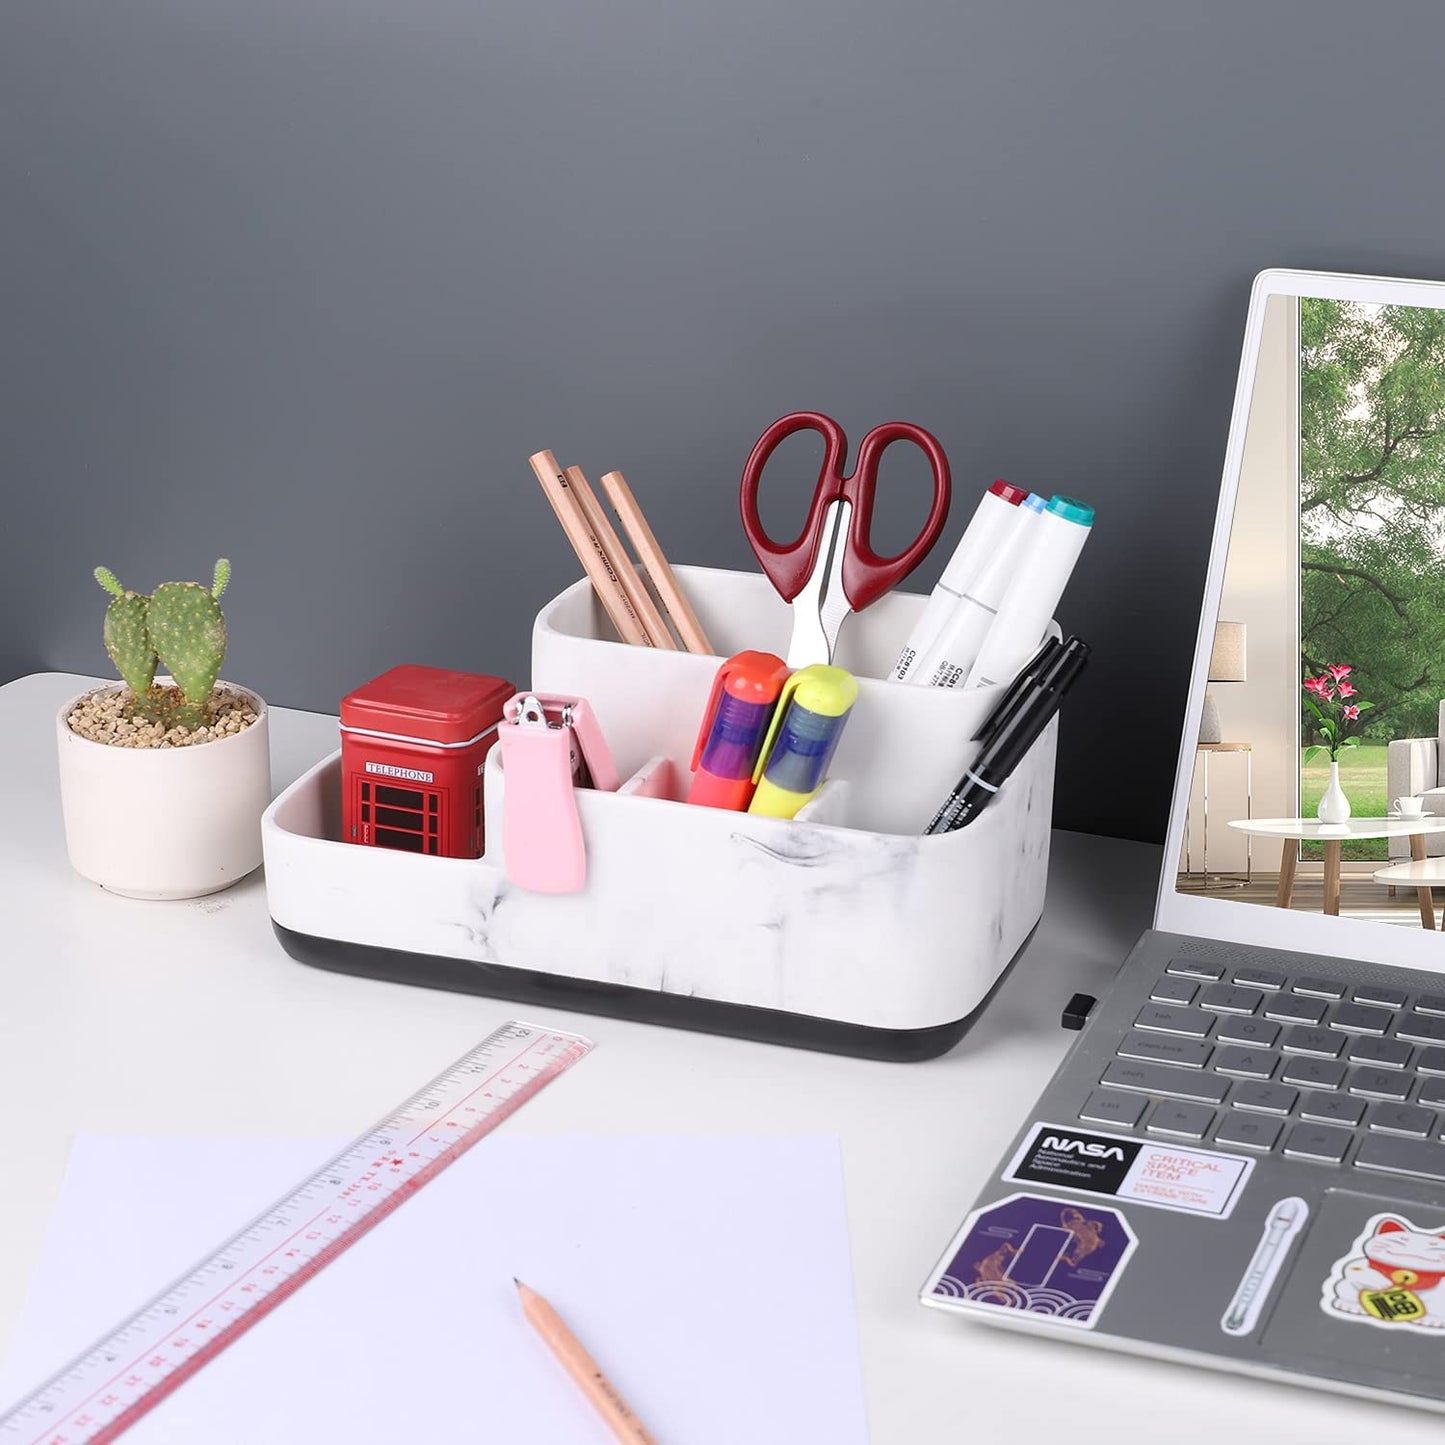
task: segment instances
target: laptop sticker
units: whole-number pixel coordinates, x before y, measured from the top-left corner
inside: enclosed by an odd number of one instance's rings
[[[1255,1328],[1275,1282],[1283,1267],[1293,1240],[1303,1228],[1309,1214],[1307,1202],[1294,1196],[1279,1200],[1269,1212],[1257,1247],[1221,1320],[1221,1329],[1232,1336],[1249,1335]]]
[[[1445,1344],[1445,1220],[1422,1226],[1399,1214],[1377,1213],[1368,1220],[1349,1254],[1336,1262],[1322,1289],[1321,1306],[1325,1313],[1338,1320],[1397,1330],[1440,1330],[1439,1340]]]
[[[925,1292],[927,1302],[1015,1311],[1078,1328],[1092,1328],[1138,1242],[1122,1214],[1104,1206],[1077,1207],[1060,1199],[1016,1193],[999,1202],[971,1212],[945,1259],[946,1264]]]
[[[1233,1155],[1041,1123],[1037,1123],[1002,1175],[1011,1182],[1042,1184],[1058,1189],[1109,1195],[1153,1207],[1228,1219],[1253,1169],[1254,1160]]]

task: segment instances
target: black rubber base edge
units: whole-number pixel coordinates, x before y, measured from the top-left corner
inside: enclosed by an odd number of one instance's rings
[[[272,920],[274,930],[286,953],[300,962],[331,971],[382,980],[505,999],[531,1005],[612,1016],[633,1021],[889,1062],[916,1062],[942,1056],[960,1040],[987,1005],[1028,946],[1028,938],[1000,974],[980,1004],[964,1018],[922,1029],[875,1028],[812,1016],[606,983],[594,982],[506,966],[346,942],[293,931]]]

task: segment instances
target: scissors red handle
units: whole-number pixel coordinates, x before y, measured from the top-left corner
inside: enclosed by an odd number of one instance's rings
[[[784,599],[791,602],[803,589],[820,559],[827,508],[839,499],[851,502],[852,508],[841,571],[844,592],[853,610],[862,610],[900,583],[919,563],[936,542],[946,519],[951,497],[950,467],[939,441],[923,428],[905,422],[888,422],[875,427],[862,439],[854,472],[845,478],[842,471],[848,449],[845,434],[837,422],[819,412],[796,412],[778,419],[762,434],[748,458],[742,475],[740,505],[744,530],[764,572]],[[933,498],[927,519],[916,541],[897,555],[883,558],[871,548],[871,524],[881,455],[890,444],[907,440],[918,446],[927,456],[933,476]],[[825,454],[812,500],[801,534],[791,543],[779,544],[765,533],[758,506],[759,486],[768,460],[783,440],[801,430],[814,430],[824,437]]]

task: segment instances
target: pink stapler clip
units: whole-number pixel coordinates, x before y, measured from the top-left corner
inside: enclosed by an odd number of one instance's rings
[[[509,880],[518,887],[544,894],[580,891],[586,880],[585,845],[573,790],[576,786],[616,792],[620,780],[592,710],[585,700],[519,692],[507,701],[497,737],[505,779],[502,826],[504,859]]]

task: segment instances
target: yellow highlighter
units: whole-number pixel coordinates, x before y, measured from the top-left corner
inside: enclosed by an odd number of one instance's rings
[[[821,786],[858,692],[857,682],[848,671],[826,664],[812,664],[792,674],[783,688],[753,776],[757,786],[748,812],[790,820]]]

